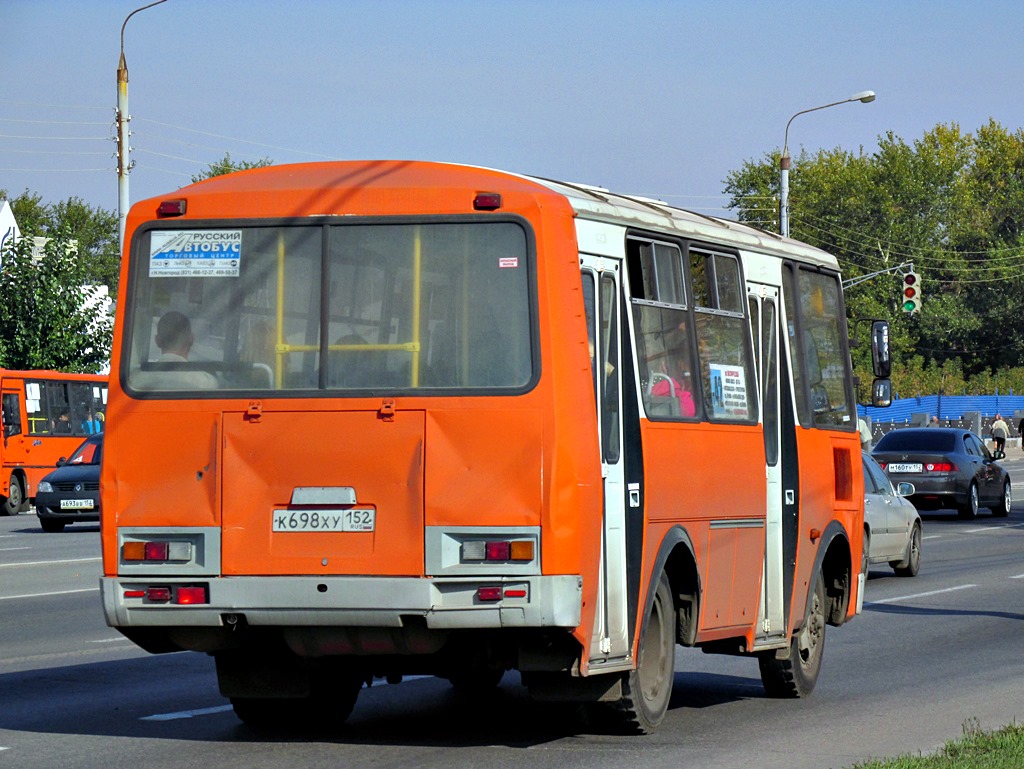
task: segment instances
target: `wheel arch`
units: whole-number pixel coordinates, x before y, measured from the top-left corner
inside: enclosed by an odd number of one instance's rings
[[[680,524],[670,528],[662,540],[652,568],[642,616],[646,618],[654,598],[654,588],[662,571],[667,574],[671,586],[676,615],[676,642],[685,646],[693,646],[696,642],[699,617],[700,599],[702,592],[692,541],[687,531]]]
[[[815,576],[820,570],[825,582],[827,608],[826,615],[828,623],[835,626],[841,625],[846,621],[852,594],[852,578],[853,574],[852,551],[848,534],[842,524],[833,519],[822,534],[803,605],[807,606],[814,589]],[[865,524],[864,531],[869,533],[869,527]]]

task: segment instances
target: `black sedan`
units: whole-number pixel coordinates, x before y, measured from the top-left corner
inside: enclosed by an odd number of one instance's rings
[[[1011,483],[1008,473],[995,459],[983,442],[972,431],[956,428],[907,428],[891,431],[880,439],[871,454],[895,484],[907,482],[914,484],[915,492],[909,499],[920,511],[954,507],[963,518],[975,518],[980,507],[988,507],[996,517],[1008,516],[1011,506]]]
[[[99,481],[103,434],[99,433],[91,436],[84,441],[67,460],[60,460],[56,469],[45,476],[39,484],[35,496],[35,507],[42,529],[47,532],[61,532],[66,524],[74,522],[94,522],[99,520],[100,510]]]

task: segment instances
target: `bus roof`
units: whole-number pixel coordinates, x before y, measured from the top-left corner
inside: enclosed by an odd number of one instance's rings
[[[838,270],[838,262],[832,254],[802,242],[732,220],[697,213],[676,207],[659,200],[639,196],[616,193],[600,187],[528,177],[554,191],[566,196],[578,216],[588,219],[675,232],[694,239],[704,239],[722,245],[772,254],[782,257],[790,256],[822,266]]]
[[[352,212],[332,210],[330,202],[323,210],[327,195],[308,196],[309,189],[325,191],[358,188],[407,192],[416,187],[439,189],[478,184],[516,183],[520,192],[549,192],[563,197],[577,217],[632,227],[640,227],[726,246],[793,258],[837,270],[838,262],[834,256],[810,245],[732,220],[692,212],[651,198],[615,193],[601,187],[560,181],[477,166],[429,161],[364,160],[272,165],[209,178],[153,200],[181,198],[201,198],[275,191],[304,201],[303,208],[311,204],[320,210],[306,210],[307,214],[335,215]],[[141,201],[133,209],[155,210],[149,201]],[[349,196],[333,199],[353,202]],[[260,208],[267,211],[262,200]]]

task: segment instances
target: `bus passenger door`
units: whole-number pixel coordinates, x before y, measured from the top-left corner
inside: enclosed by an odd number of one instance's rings
[[[583,288],[591,356],[591,368],[597,411],[603,485],[603,511],[598,604],[592,637],[590,661],[593,666],[625,659],[630,651],[627,617],[626,533],[626,495],[622,449],[622,394],[619,352],[621,348],[619,307],[621,264],[619,260],[581,254]]]
[[[783,469],[780,410],[779,295],[778,287],[751,283],[748,296],[752,334],[757,357],[758,377],[766,462],[766,531],[765,554],[762,581],[762,598],[758,624],[757,639],[786,638],[783,518],[785,503],[783,484]]]

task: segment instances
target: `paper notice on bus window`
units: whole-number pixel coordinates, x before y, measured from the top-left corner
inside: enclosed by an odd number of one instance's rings
[[[242,232],[238,230],[225,231],[204,230],[200,231],[152,231],[150,238],[150,261],[149,276],[153,278],[168,277],[238,277],[240,270]]]
[[[26,399],[37,401],[41,399],[41,392],[39,384],[36,382],[26,382],[25,388],[26,388]]]
[[[712,410],[715,417],[738,419],[746,419],[749,415],[747,392],[745,380],[745,371],[742,366],[732,365],[710,364],[710,385],[712,405]]]

